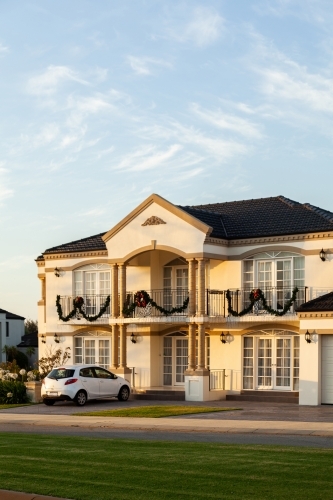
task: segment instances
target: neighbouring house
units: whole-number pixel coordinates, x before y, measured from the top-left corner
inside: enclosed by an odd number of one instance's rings
[[[29,363],[30,367],[35,367],[38,360],[38,336],[37,331],[33,333],[27,333],[22,336],[21,341],[17,346],[18,350],[22,352],[27,356]]]
[[[17,346],[21,339],[24,334],[24,322],[25,318],[0,308],[0,362],[6,362],[6,355],[3,351],[5,346]]]
[[[153,193],[114,227],[106,232],[48,249],[36,259],[41,287],[41,298],[38,303],[39,345],[40,356],[59,347],[70,347],[74,363],[96,363],[130,379],[135,393],[149,397],[149,393],[175,395],[194,401],[225,399],[238,400],[251,398],[269,401],[294,402],[305,405],[333,404],[333,227],[333,214],[308,203],[302,204],[282,196],[250,200],[189,206],[177,206]]]

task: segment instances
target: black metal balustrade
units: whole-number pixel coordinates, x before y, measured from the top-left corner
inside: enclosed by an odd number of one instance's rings
[[[182,288],[172,289],[167,288],[163,289],[146,290],[152,300],[159,306],[168,311],[172,310],[174,308],[182,308],[189,295],[188,290]],[[135,318],[144,317],[159,317],[167,315],[150,304],[145,307],[136,307],[134,311],[131,313],[131,317]],[[135,300],[136,291],[127,292],[126,297],[126,302],[125,306],[128,308]],[[186,307],[184,311],[172,313],[173,316],[188,316],[188,307]]]
[[[209,316],[228,316],[228,303],[226,290],[206,290],[206,314]],[[292,296],[295,286],[290,287],[269,287],[261,288],[266,300],[267,305],[275,310],[282,311]],[[232,309],[238,313],[250,305],[250,294],[252,289],[246,288],[241,289],[229,289],[230,297],[230,304]],[[296,299],[288,312],[294,313],[296,308],[308,300],[307,293],[308,287],[299,287]],[[262,301],[258,301],[257,303],[249,314],[265,314],[266,312],[263,307]]]
[[[150,297],[157,305],[169,311],[173,308],[182,308],[186,299],[190,296],[188,290],[183,288],[171,289],[166,288],[162,289],[146,290]],[[216,316],[225,317],[229,316],[228,311],[227,290],[211,289],[206,289],[206,297],[205,312],[208,316],[212,317]],[[266,287],[261,289],[266,299],[267,305],[276,310],[281,311],[292,296],[294,286],[290,287]],[[332,290],[320,288],[303,286],[299,288],[295,302],[291,307],[289,312],[294,313],[298,306],[306,302],[327,293]],[[238,313],[250,305],[250,297],[251,289],[245,288],[229,289],[231,300],[231,308]],[[97,315],[107,300],[107,295],[89,295],[85,294],[80,296],[84,299],[83,309],[87,315],[92,316]],[[136,307],[129,316],[133,318],[148,317],[162,317],[167,315],[150,304],[145,307]],[[61,296],[60,301],[63,316],[67,316],[73,309],[75,296]],[[137,290],[126,292],[126,300],[125,307],[127,308],[133,304]],[[258,306],[250,310],[249,314],[265,314],[261,301],[259,301]],[[181,317],[188,316],[188,306],[182,312],[175,312],[171,315]],[[111,314],[111,303],[106,311],[100,318],[108,318]],[[119,304],[118,315],[124,306]]]
[[[90,295],[85,294],[78,297],[83,297],[83,304],[82,309],[86,315],[90,316],[94,316],[98,314],[104,305],[108,295]],[[63,316],[67,316],[74,308],[74,300],[77,296],[60,296],[60,303]],[[102,318],[108,318],[110,315],[110,305],[101,317]],[[72,319],[79,319],[76,316]]]

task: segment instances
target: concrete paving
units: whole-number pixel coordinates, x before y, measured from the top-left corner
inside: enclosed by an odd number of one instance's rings
[[[14,408],[16,409],[1,410],[0,415],[6,414],[47,416],[54,415],[60,415],[69,416],[76,413],[114,409],[120,409],[156,405],[171,406],[201,406],[205,407],[210,406],[220,408],[240,408],[235,411],[189,415],[182,417],[171,417],[174,418],[183,418],[197,420],[270,421],[313,422],[333,422],[333,405],[325,405],[313,407],[307,406],[300,406],[296,404],[272,403],[261,403],[244,401],[240,402],[221,401],[205,402],[198,402],[143,401],[131,400],[125,403],[117,401],[116,399],[90,401],[83,407],[77,407],[73,402],[58,402],[53,407],[48,407],[43,404]]]
[[[225,419],[209,419],[200,417],[196,418],[181,417],[155,418],[102,417],[88,416],[60,415],[17,414],[0,412],[0,425],[6,424],[27,425],[39,427],[44,426],[78,427],[83,428],[98,428],[140,430],[155,430],[186,432],[242,433],[277,434],[284,434],[312,436],[333,436],[333,422],[274,420],[238,420],[231,418],[229,412],[224,413]]]

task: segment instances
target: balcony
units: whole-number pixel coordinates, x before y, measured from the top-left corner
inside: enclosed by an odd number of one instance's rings
[[[221,316],[225,317],[229,316],[228,311],[227,290],[206,290],[206,312],[208,316]],[[269,287],[261,288],[268,306],[277,311],[282,311],[292,296],[294,287]],[[243,289],[229,289],[230,297],[230,304],[233,311],[239,313],[251,305],[250,298],[251,289],[245,288]],[[294,314],[297,307],[309,300],[309,287],[299,287],[296,299],[289,310],[289,314]],[[254,315],[267,314],[266,310],[263,308],[263,304],[260,299],[248,313]],[[315,293],[315,289],[311,288],[312,295]]]
[[[187,289],[162,289],[146,290],[150,297],[157,305],[169,312],[173,308],[182,308],[189,294]],[[206,297],[205,312],[208,317],[229,317],[228,310],[227,290],[211,289],[206,289]],[[292,297],[293,287],[267,287],[262,289],[268,306],[278,311],[282,311],[285,305]],[[135,307],[127,317],[134,318],[155,318],[171,316],[176,320],[177,317],[181,318],[188,317],[188,307],[179,312],[174,312],[170,315],[158,309],[149,303],[146,307]],[[318,297],[330,291],[331,290],[305,286],[299,288],[295,303],[291,307],[287,314],[295,314],[297,307],[311,299]],[[231,308],[238,313],[250,305],[250,301],[249,297],[251,289],[229,289],[231,301]],[[107,295],[81,295],[84,301],[83,310],[88,316],[94,316],[98,314],[105,303]],[[73,301],[76,296],[61,296],[60,301],[63,316],[67,316],[73,309]],[[262,305],[261,301],[258,301],[256,306],[252,308],[246,316],[258,316],[267,314]],[[126,293],[126,307],[130,306],[134,303],[134,299],[137,292],[138,291],[130,291]],[[108,307],[104,314],[99,318],[105,323],[111,315],[111,307]],[[75,321],[82,319],[78,313],[71,321]],[[117,313],[120,314],[120,307]]]
[[[174,308],[183,308],[185,301],[189,298],[189,293],[187,289],[180,288],[174,289],[164,288],[166,289],[156,289],[148,291],[147,292],[152,300],[154,302],[159,306],[167,311],[171,311]],[[145,307],[136,307],[129,317],[135,318],[152,317],[164,317],[169,315],[149,304]],[[137,291],[133,291],[131,292],[127,292],[126,297],[126,307],[130,306],[134,302]],[[183,311],[172,313],[172,316],[188,316],[188,306]]]
[[[90,316],[94,316],[98,314],[104,305],[108,295],[88,295],[84,294],[79,296],[83,298],[83,304],[82,309],[86,315]],[[74,308],[74,300],[77,296],[60,296],[60,303],[62,310],[62,314],[65,318]],[[110,310],[110,305],[106,310],[104,314],[102,314],[100,318],[104,319],[104,320],[109,318],[111,313]],[[71,320],[79,320],[82,318],[78,312]]]

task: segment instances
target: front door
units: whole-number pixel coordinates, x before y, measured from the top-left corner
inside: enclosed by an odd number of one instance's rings
[[[180,337],[170,337],[163,337],[164,346],[163,344],[163,385],[167,386],[184,385],[185,381],[184,373],[188,365],[188,338]]]
[[[265,337],[257,339],[257,389],[268,389],[291,390],[291,338],[281,337]]]

